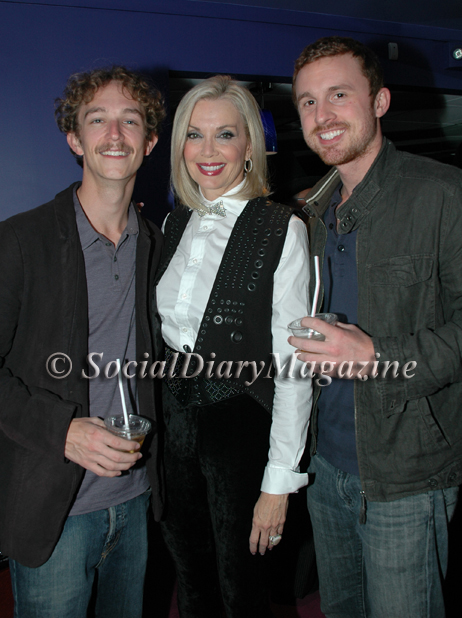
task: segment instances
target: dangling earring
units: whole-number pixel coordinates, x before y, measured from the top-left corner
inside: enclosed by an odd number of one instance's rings
[[[244,165],[244,169],[246,173],[250,173],[252,171],[253,167],[253,163],[252,159],[247,159],[249,160],[246,160]]]

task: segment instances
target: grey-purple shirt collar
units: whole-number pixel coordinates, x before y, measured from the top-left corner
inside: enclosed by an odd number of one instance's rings
[[[94,229],[86,216],[77,195],[77,190],[81,185],[79,184],[74,187],[73,200],[76,217],[77,226],[81,242],[82,249],[84,250],[96,241],[100,240],[107,243],[107,239],[101,234]],[[118,245],[129,235],[138,234],[139,230],[139,225],[135,210],[136,207],[133,201],[129,204],[127,225],[122,233]]]

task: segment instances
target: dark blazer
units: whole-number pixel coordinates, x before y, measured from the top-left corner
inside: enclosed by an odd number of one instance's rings
[[[68,428],[72,418],[89,416],[88,380],[81,377],[82,368],[89,372],[86,360],[88,349],[88,303],[84,260],[75,218],[72,185],[49,203],[0,223],[0,547],[2,552],[28,567],[40,566],[49,558],[60,536],[63,526],[84,474],[84,468],[65,459],[64,448]],[[136,260],[136,335],[138,360],[146,360],[142,353],[149,353],[149,363],[156,359],[161,345],[159,324],[150,325],[149,316],[157,311],[151,307],[153,279],[160,255],[162,242],[159,228],[138,215],[139,225]],[[153,422],[153,430],[145,458],[152,491],[154,514],[158,520],[162,512],[163,494],[158,458],[158,442],[155,383],[150,378],[138,380],[139,411]],[[65,379],[57,379],[50,376],[46,369],[47,358],[58,352],[66,354],[72,360],[72,370]]]

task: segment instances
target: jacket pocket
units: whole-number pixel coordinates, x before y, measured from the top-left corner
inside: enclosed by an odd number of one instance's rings
[[[427,398],[424,397],[418,400],[418,406],[421,417],[424,422],[428,432],[432,439],[432,441],[439,449],[451,446],[451,442],[448,436],[436,419],[432,412],[431,407]]]
[[[433,256],[423,255],[425,256],[418,255],[414,256],[400,256],[387,259],[367,266],[368,272],[368,278],[370,286],[380,286],[407,287],[415,285],[428,280],[431,277],[433,268]]]
[[[434,259],[433,255],[406,255],[389,258],[366,266],[368,303],[367,301],[369,333],[376,336],[396,336],[402,333],[410,334],[421,328],[435,328],[435,284]]]

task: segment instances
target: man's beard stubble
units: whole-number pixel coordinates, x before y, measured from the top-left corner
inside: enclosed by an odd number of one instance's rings
[[[319,144],[317,137],[319,133],[324,133],[341,129],[348,131],[352,126],[348,123],[338,123],[326,126],[321,126],[312,130],[306,142],[310,149],[317,154],[326,165],[333,166],[339,166],[349,163],[366,155],[370,145],[376,136],[378,128],[376,119],[373,115],[370,120],[364,128],[365,132],[353,138],[349,145],[345,149],[341,146],[337,147],[335,144],[331,147]]]

